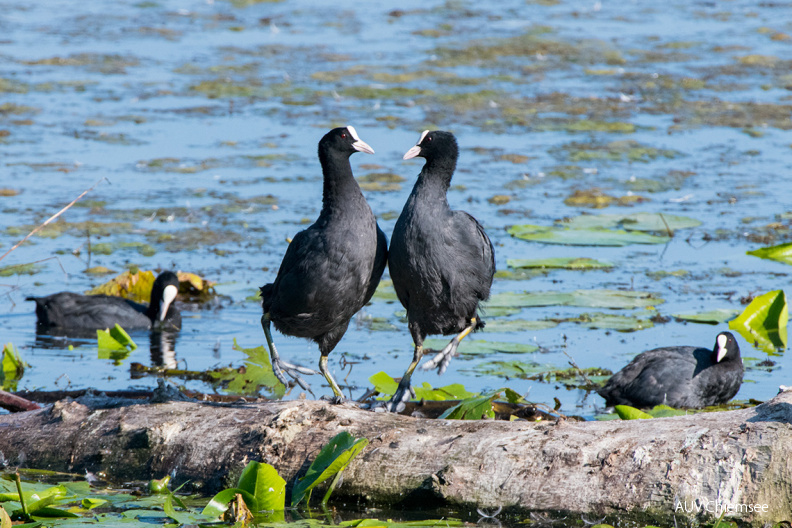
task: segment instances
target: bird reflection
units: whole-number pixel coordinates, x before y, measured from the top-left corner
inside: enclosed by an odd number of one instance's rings
[[[179,332],[171,332],[163,331],[161,332],[151,332],[150,337],[150,354],[152,366],[163,367],[167,369],[177,369],[177,362],[175,347]]]

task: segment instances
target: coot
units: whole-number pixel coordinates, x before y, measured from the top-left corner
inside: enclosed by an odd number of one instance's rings
[[[663,347],[644,352],[635,357],[628,365],[611,377],[603,388],[598,391],[609,405],[626,405],[642,408],[663,404],[676,408],[697,408],[727,402],[739,391],[743,377],[743,365],[738,344],[730,331],[718,334],[713,350],[691,346]]]
[[[480,223],[468,213],[449,209],[447,194],[458,157],[458,146],[453,133],[442,131],[424,131],[417,144],[404,155],[404,160],[422,156],[426,162],[395,226],[389,251],[389,270],[398,298],[407,311],[408,327],[415,345],[414,356],[387,408],[395,411],[410,397],[410,377],[423,356],[423,342],[427,335],[438,334],[446,335],[457,334],[445,348],[422,368],[429,369],[438,367],[441,375],[455,353],[461,339],[484,324],[478,313],[479,302],[488,299],[495,270],[494,251],[491,242]]]
[[[104,295],[84,295],[68,292],[62,292],[43,297],[29,297],[25,300],[35,301],[39,329],[47,332],[62,331],[69,335],[85,334],[95,330],[108,328],[118,324],[126,330],[159,328],[179,330],[181,326],[181,316],[173,302],[177,295],[179,283],[177,275],[170,271],[164,271],[158,275],[152,286],[150,305],[144,305],[124,298]]]
[[[261,288],[263,315],[261,321],[270,352],[274,372],[282,383],[287,384],[286,374],[306,390],[310,390],[299,374],[316,374],[311,370],[288,363],[280,359],[270,333],[270,320],[282,334],[312,339],[319,345],[320,355],[319,367],[334,393],[337,401],[343,400],[343,394],[327,368],[327,358],[344,334],[352,317],[370,300],[379,282],[387,261],[387,238],[380,228],[353,175],[349,159],[354,152],[374,153],[373,149],[360,139],[352,125],[331,130],[319,142],[318,153],[324,177],[322,209],[316,222],[293,238],[286,251],[275,281]]]

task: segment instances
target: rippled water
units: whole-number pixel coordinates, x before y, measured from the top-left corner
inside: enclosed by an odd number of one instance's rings
[[[406,178],[395,190],[365,192],[382,228],[389,234],[422,164],[400,159],[425,128],[450,129],[457,135],[462,152],[449,201],[480,219],[495,244],[498,269],[508,271],[507,259],[583,256],[615,262],[611,271],[551,271],[495,281],[494,292],[551,291],[603,288],[652,292],[664,300],[651,309],[615,310],[615,314],[645,318],[721,308],[743,309],[739,299],[786,287],[789,269],[781,264],[746,255],[746,251],[790,240],[789,171],[792,161],[790,47],[789,7],[780,4],[673,2],[654,7],[641,2],[401,2],[398,9],[362,2],[331,6],[311,1],[199,3],[168,1],[8,3],[0,23],[0,144],[3,154],[0,186],[19,194],[0,198],[0,251],[4,252],[27,232],[102,178],[108,178],[61,219],[74,224],[57,236],[37,237],[2,260],[2,266],[38,261],[38,273],[1,277],[0,339],[14,343],[31,366],[17,386],[21,389],[152,387],[154,378],[130,379],[129,362],[151,363],[146,334],[133,334],[142,346],[123,362],[98,359],[94,341],[67,350],[36,339],[33,306],[23,298],[64,290],[83,291],[107,279],[82,273],[90,265],[121,271],[130,266],[189,270],[217,282],[223,308],[188,312],[175,351],[181,366],[197,370],[242,363],[244,355],[232,349],[233,338],[243,347],[263,345],[257,287],[273,279],[289,238],[319,214],[322,178],[315,152],[318,140],[330,127],[352,123],[377,155],[356,154],[351,161],[357,177],[388,172]],[[568,353],[581,367],[619,368],[640,351],[668,344],[711,346],[719,327],[673,321],[628,333],[568,321],[542,330],[480,333],[476,339],[537,344],[540,352],[519,355],[500,353],[456,359],[445,376],[420,372],[414,382],[463,383],[470,391],[508,386],[540,403],[560,399],[562,412],[591,417],[603,406],[600,397],[552,383],[475,374],[486,362],[519,360],[555,369],[568,368]],[[513,239],[505,229],[514,224],[552,225],[555,220],[587,213],[629,214],[639,211],[694,217],[702,226],[678,231],[668,244],[608,248],[550,245]],[[368,377],[381,370],[399,377],[412,357],[412,344],[398,304],[380,296],[360,313],[330,359],[336,376],[355,398],[369,388]],[[769,399],[783,381],[786,355],[773,356],[773,368],[755,366],[768,356],[740,339],[749,372],[737,399]],[[565,319],[608,310],[550,305],[488,316],[488,321]],[[574,191],[597,188],[614,197],[637,195],[646,199],[627,207],[616,205],[600,210],[564,204]],[[319,352],[311,342],[275,335],[283,358],[316,367]],[[331,392],[313,377],[319,395]],[[212,390],[199,382],[188,382],[191,389]],[[86,229],[93,249],[89,263]]]

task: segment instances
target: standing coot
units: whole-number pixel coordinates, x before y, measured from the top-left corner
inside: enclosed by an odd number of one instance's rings
[[[38,328],[46,332],[61,331],[69,335],[87,334],[95,330],[109,328],[118,324],[126,330],[141,329],[173,329],[177,330],[181,328],[181,315],[173,303],[178,293],[179,281],[177,275],[170,271],[164,271],[157,277],[152,286],[150,304],[146,306],[124,298],[104,295],[84,295],[68,292],[63,292],[43,297],[27,297],[26,300],[35,301]]]
[[[318,344],[321,355],[319,365],[338,401],[344,399],[341,391],[327,368],[327,358],[344,334],[352,317],[371,299],[387,263],[387,238],[381,230],[352,173],[349,158],[355,152],[374,153],[373,149],[360,139],[352,126],[332,129],[319,142],[318,154],[324,178],[322,211],[315,223],[295,236],[286,251],[275,281],[260,288],[264,314],[261,321],[270,352],[274,373],[282,383],[287,384],[284,372],[305,389],[310,390],[299,374],[316,374],[312,370],[286,363],[280,359],[270,334],[270,321],[284,334],[312,339]]]
[[[642,408],[663,404],[676,408],[697,408],[727,402],[739,391],[743,377],[743,365],[738,345],[731,332],[723,332],[717,335],[714,349],[686,346],[666,347],[649,350],[638,355],[626,366],[610,378],[604,387],[598,391],[609,405],[626,405]]]
[[[458,156],[458,146],[453,134],[443,131],[424,131],[417,144],[404,155],[404,160],[419,156],[425,158],[426,162],[395,226],[389,251],[389,270],[398,298],[407,311],[408,327],[415,345],[414,356],[387,408],[392,411],[398,410],[410,395],[410,377],[423,356],[423,342],[427,335],[436,334],[448,335],[457,334],[445,348],[422,368],[427,369],[438,367],[441,375],[455,353],[461,339],[484,324],[477,312],[479,303],[488,298],[495,271],[494,249],[482,226],[467,212],[450,210],[446,195],[455,169]]]

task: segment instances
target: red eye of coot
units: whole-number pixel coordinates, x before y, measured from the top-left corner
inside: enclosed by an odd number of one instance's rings
[[[341,137],[345,139],[347,137],[346,133],[342,133],[341,136]]]

